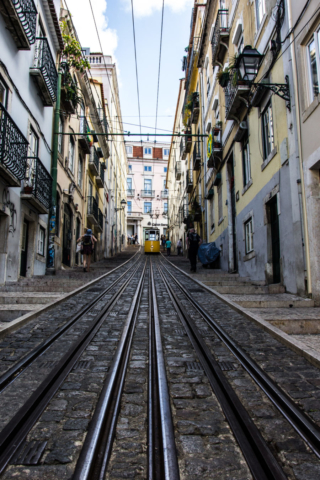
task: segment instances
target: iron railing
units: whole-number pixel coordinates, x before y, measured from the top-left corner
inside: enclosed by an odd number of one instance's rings
[[[127,189],[127,196],[134,196],[135,194],[135,189]]]
[[[105,134],[108,135],[108,122],[106,117],[105,112],[103,108],[99,107],[98,109],[99,117],[100,120]]]
[[[201,166],[201,153],[200,142],[196,141],[198,142],[195,142],[193,150],[193,169],[195,170],[199,170]]]
[[[103,215],[100,209],[98,209],[98,223],[101,229],[102,231],[103,229]]]
[[[88,135],[90,131],[89,126],[87,120],[85,116],[81,116],[80,119],[80,128],[81,138],[79,139],[82,146],[83,146],[87,153],[90,153],[90,141]]]
[[[141,196],[144,197],[154,197],[155,195],[155,191],[153,190],[146,189],[148,190],[141,190]]]
[[[57,82],[58,76],[54,61],[47,38],[41,38],[37,37],[36,40],[35,54],[33,68],[41,71],[43,77],[52,100],[54,102],[56,101],[57,87]]]
[[[222,9],[218,11],[218,13],[211,42],[212,50],[212,63],[214,68],[216,64],[216,58],[220,41],[221,34],[224,32],[227,33],[229,32],[228,21],[228,9]]]
[[[91,163],[95,167],[97,172],[99,172],[99,159],[96,148],[93,145],[91,148],[90,159],[89,166]]]
[[[187,137],[183,137],[181,138],[180,147],[180,158],[185,159],[186,152],[185,151],[186,146],[186,142],[185,138]]]
[[[0,102],[0,163],[4,165],[9,172],[19,180],[24,180],[26,169],[26,160],[28,148],[28,142],[7,111],[4,106]]]
[[[49,209],[51,205],[52,191],[52,178],[47,170],[38,157],[27,157],[27,162],[25,178],[24,182],[23,193],[30,193],[47,209]],[[30,187],[30,192],[27,191]]]
[[[88,196],[87,199],[88,203],[87,208],[87,215],[93,215],[97,222],[98,221],[99,215],[98,210],[99,212],[98,204],[96,200],[93,196]]]
[[[14,7],[16,11],[22,26],[28,39],[30,45],[34,44],[36,39],[36,30],[37,10],[33,0],[11,0]]]
[[[168,198],[169,196],[169,191],[170,190],[166,189],[162,191],[161,192],[161,198]]]
[[[229,72],[229,81],[227,85],[224,89],[225,97],[225,114],[226,118],[227,118],[234,102],[238,89],[238,84],[239,74],[240,76],[238,69],[231,69]]]

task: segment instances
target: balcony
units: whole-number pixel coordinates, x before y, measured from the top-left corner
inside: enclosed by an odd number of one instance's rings
[[[90,154],[90,140],[88,136],[90,132],[90,131],[87,120],[85,116],[81,116],[80,119],[80,132],[81,134],[78,139],[80,146],[81,144],[82,149],[86,154]]]
[[[180,158],[183,160],[185,160],[187,156],[186,145],[186,137],[182,137],[180,144]]]
[[[93,145],[91,148],[89,163],[89,169],[94,176],[98,176],[99,174],[99,159],[96,148]]]
[[[146,189],[148,190],[141,190],[141,196],[144,197],[148,197],[150,198],[155,196],[155,192],[156,191],[152,190]]]
[[[105,164],[101,163],[100,164],[100,173],[97,177],[96,175],[96,183],[98,187],[99,188],[104,188],[104,183],[105,171],[106,167]]]
[[[135,195],[135,189],[127,189],[127,196],[132,197]]]
[[[33,65],[30,69],[30,73],[34,80],[38,88],[40,97],[41,97],[44,106],[53,106],[56,100],[58,74],[55,66],[55,62],[52,56],[48,41],[46,38],[36,38],[35,56]]]
[[[217,65],[221,64],[223,62],[223,58],[225,54],[226,49],[228,49],[227,41],[230,33],[228,25],[228,10],[219,10],[218,13],[215,25],[211,43],[212,49],[212,59],[213,69]]]
[[[177,161],[175,167],[175,176],[176,180],[180,180],[181,178],[181,161]]]
[[[161,198],[168,198],[169,196],[169,191],[170,190],[166,189],[162,191],[161,192]]]
[[[107,136],[106,138],[108,139],[108,124],[104,109],[105,108],[98,108],[99,117],[102,125],[103,129],[104,132]]]
[[[191,117],[191,123],[196,125],[198,123],[200,111],[199,98],[199,94],[198,92],[194,92],[192,95]]]
[[[193,218],[195,222],[201,222],[202,218],[202,199],[201,195],[197,195],[194,199],[192,203],[192,212]]]
[[[249,94],[250,90],[250,86],[244,81],[239,78],[239,72],[236,68],[229,71],[229,81],[225,89],[225,114],[227,120],[233,120],[235,116],[237,116],[238,111],[244,103],[248,108],[248,103],[247,98]]]
[[[103,232],[103,215],[100,209],[98,207],[98,221],[96,225],[95,223],[95,230],[98,234],[99,233]]]
[[[212,152],[209,159],[207,163],[207,167],[209,168],[213,168],[218,169],[222,159],[222,146],[221,142],[215,141],[214,141],[212,145]]]
[[[99,211],[98,204],[96,200],[93,196],[88,196],[87,199],[88,203],[87,208],[87,219],[89,224],[92,225],[98,225],[99,215]]]
[[[201,166],[201,153],[200,144],[199,142],[195,142],[194,144],[193,155],[193,170],[198,171],[200,170]]]
[[[61,99],[61,109],[65,111],[68,114],[75,114],[79,100],[79,89],[71,74],[70,74],[68,66],[64,63],[61,64],[62,72],[62,76]]]
[[[35,43],[36,30],[37,10],[33,0],[1,0],[0,5],[0,11],[2,14],[6,25],[6,29],[9,30],[18,49],[21,50],[30,50],[31,45]]]
[[[128,210],[127,215],[131,220],[137,220],[142,219],[143,214],[141,213],[143,212],[134,212],[130,211],[130,213]]]
[[[52,192],[52,178],[51,176],[38,157],[27,157],[27,162],[25,178],[23,181],[23,186],[21,194],[21,198],[30,204],[41,214],[48,214],[50,209]]]
[[[186,175],[186,185],[187,193],[191,193],[193,189],[193,171],[191,170],[187,170]]]
[[[26,160],[28,148],[28,142],[15,123],[3,105],[0,102],[0,177],[3,178],[8,186],[21,186],[21,180],[25,179],[26,166]]]

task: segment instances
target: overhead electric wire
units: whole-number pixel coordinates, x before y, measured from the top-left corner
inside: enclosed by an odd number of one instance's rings
[[[164,0],[163,0],[162,9],[161,31],[160,36],[160,43],[159,62],[158,77],[157,94],[156,111],[155,130],[155,135],[157,131],[158,106],[159,96],[160,79],[161,65],[162,44],[163,30],[164,8]],[[156,142],[156,136],[155,138],[155,144]]]
[[[140,131],[140,135],[141,133],[141,121],[140,102],[139,88],[138,73],[137,58],[136,43],[135,26],[134,17],[134,13],[133,0],[131,0],[132,14],[133,35],[134,43],[135,61],[136,75],[137,91],[138,107],[139,115]],[[139,139],[142,141],[142,138]]]

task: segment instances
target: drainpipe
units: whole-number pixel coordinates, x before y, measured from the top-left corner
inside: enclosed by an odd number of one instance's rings
[[[48,232],[49,232],[46,274],[50,275],[54,275],[56,270],[55,267],[55,253],[54,238],[56,234],[56,208],[57,186],[58,160],[58,142],[59,122],[60,116],[61,94],[62,73],[60,68],[58,72],[57,95],[56,106],[54,115],[53,138],[52,165],[51,163],[52,189],[52,194],[51,207],[49,217]]]
[[[297,81],[298,77],[294,45],[294,32],[292,31],[290,35],[292,64],[294,81],[294,90],[297,121],[297,130],[299,150],[299,162],[301,182],[301,189],[302,195],[301,195],[303,215],[302,216],[302,221],[303,225],[305,242],[304,243],[306,263],[307,287],[307,293],[312,294],[311,274],[310,259],[309,240],[308,229],[307,214],[306,201],[304,177],[303,166],[302,142],[301,135],[300,108]],[[291,0],[288,0],[288,19],[290,32],[292,28],[292,17],[291,13],[292,11]]]

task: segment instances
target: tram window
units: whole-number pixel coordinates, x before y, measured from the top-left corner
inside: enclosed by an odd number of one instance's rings
[[[145,235],[145,240],[148,241],[149,239],[149,232],[146,232]]]

